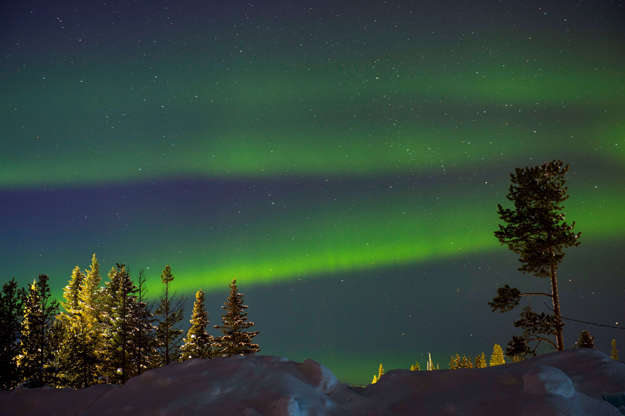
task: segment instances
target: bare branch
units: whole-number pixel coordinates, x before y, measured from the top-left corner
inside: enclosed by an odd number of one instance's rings
[[[541,292],[521,292],[520,294],[521,296],[534,295],[543,295],[548,297],[553,298],[553,295],[547,293]]]

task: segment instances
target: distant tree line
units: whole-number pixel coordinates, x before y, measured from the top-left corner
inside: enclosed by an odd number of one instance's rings
[[[204,293],[200,289],[196,292],[191,319],[191,326],[183,339],[183,331],[178,327],[183,315],[181,304],[172,300],[170,285],[174,278],[170,265],[165,266],[161,275],[163,293],[154,311],[145,301],[145,276],[140,271],[136,283],[132,280],[126,266],[119,263],[109,271],[107,280],[102,287],[98,261],[94,253],[89,268],[83,272],[78,266],[73,269],[70,280],[63,290],[63,299],[60,303],[52,298],[47,275],[42,274],[27,288],[19,288],[15,278],[3,285],[0,297],[0,389],[9,390],[19,385],[30,387],[48,386],[81,388],[100,383],[124,383],[130,378],[150,369],[194,358],[211,358],[250,354],[260,351],[259,345],[252,342],[258,331],[248,331],[255,324],[248,320],[242,294],[238,292],[236,279],[230,285],[230,293],[222,307],[221,325],[215,325],[223,334],[217,337],[207,333],[209,322],[204,303]]]

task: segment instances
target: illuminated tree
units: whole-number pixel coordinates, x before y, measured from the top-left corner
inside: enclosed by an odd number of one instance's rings
[[[260,333],[257,331],[247,331],[245,330],[254,326],[254,322],[248,321],[246,310],[248,306],[243,304],[243,294],[238,292],[238,290],[235,279],[229,286],[231,290],[229,295],[221,309],[225,311],[221,318],[222,322],[222,326],[216,325],[214,327],[222,330],[223,335],[216,340],[217,345],[217,354],[221,356],[244,355],[258,352],[260,349],[259,345],[252,343],[252,339]]]
[[[196,292],[192,315],[190,320],[191,326],[187,333],[180,351],[180,357],[182,361],[194,358],[212,358],[213,338],[206,330],[209,323],[207,314],[204,305],[204,293],[201,289]]]
[[[611,352],[610,357],[614,360],[619,360],[619,352],[616,346],[616,341],[617,340],[613,339],[611,341]]]
[[[416,363],[410,366],[410,371],[420,371],[421,369],[419,362],[414,362]]]
[[[48,283],[48,275],[39,275],[38,280],[34,280],[28,291],[24,304],[24,316],[21,324],[20,345],[20,352],[17,359],[17,363],[22,373],[23,380],[31,387],[40,387],[47,383],[54,383],[56,378],[56,370],[53,365],[54,353],[57,348],[55,335],[53,331],[54,318],[58,310],[58,302],[50,299],[50,289]]]
[[[505,364],[505,360],[502,348],[499,344],[494,344],[492,353],[490,357],[489,365],[491,366],[495,366]]]
[[[380,363],[379,366],[377,376],[375,373],[374,375],[371,384],[376,384],[381,378],[381,377],[384,373],[384,371],[382,363]]]
[[[512,251],[518,254],[521,265],[519,271],[533,275],[539,278],[549,278],[551,282],[551,293],[535,292],[524,293],[507,285],[498,289],[498,294],[489,304],[493,311],[505,312],[511,310],[519,304],[521,296],[536,295],[549,297],[552,301],[553,315],[535,313],[528,307],[522,312],[521,319],[513,324],[523,329],[522,339],[513,339],[508,346],[507,352],[512,355],[535,355],[537,347],[544,341],[560,351],[564,350],[561,313],[557,279],[557,269],[564,256],[564,248],[579,245],[579,234],[573,231],[575,223],[568,224],[565,220],[562,203],[568,198],[565,176],[570,167],[557,160],[539,166],[522,168],[518,168],[510,175],[511,183],[506,198],[514,203],[514,208],[504,208],[498,203],[497,211],[500,218],[505,224],[498,227],[494,234],[498,240]],[[529,347],[529,342],[537,342],[533,349]],[[554,342],[545,336],[555,336]]]
[[[101,280],[99,269],[99,263],[95,254],[93,252],[90,266],[85,272],[78,291],[78,306],[77,311],[80,316],[81,325],[84,325],[84,336],[94,356],[96,371],[92,372],[93,378],[89,384],[96,382],[98,374],[101,369],[100,354],[103,342],[101,290],[100,286]]]
[[[460,360],[460,355],[458,354],[451,356],[449,364],[449,369],[451,370],[455,370],[459,368]]]
[[[487,365],[484,352],[481,353],[481,354],[475,357],[475,363],[474,367],[477,368],[483,368],[487,367]]]
[[[55,357],[59,367],[58,377],[60,385],[76,388],[83,388],[95,383],[97,379],[97,355],[88,335],[88,328],[81,313],[80,290],[85,278],[77,265],[73,270],[69,283],[64,289],[62,306],[65,311],[56,316],[60,324],[59,347]]]

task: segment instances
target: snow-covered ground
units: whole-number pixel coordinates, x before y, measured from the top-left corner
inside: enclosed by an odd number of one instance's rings
[[[351,387],[338,381],[328,369],[311,360],[298,363],[271,356],[255,356],[208,360],[194,360],[149,371],[122,386],[98,385],[82,390],[24,389],[0,393],[0,416],[39,415],[142,415],[159,416],[174,415],[249,416],[268,415],[283,416],[360,415],[364,416],[403,415],[506,415],[549,416],[553,415],[620,416],[625,413],[625,364],[612,360],[603,353],[592,350],[571,350],[560,353],[552,353],[519,363],[481,369],[446,370],[411,372],[407,370],[393,370],[384,375],[378,383],[365,388]],[[614,406],[602,398],[609,393]]]

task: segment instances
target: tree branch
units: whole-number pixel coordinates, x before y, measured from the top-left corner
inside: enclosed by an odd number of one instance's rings
[[[537,336],[533,337],[537,340],[544,341],[550,344],[551,345],[557,350],[557,345],[552,341],[546,338],[539,336]]]
[[[543,295],[548,297],[553,298],[553,295],[547,293],[541,292],[521,292],[520,294],[521,296],[532,295]]]

